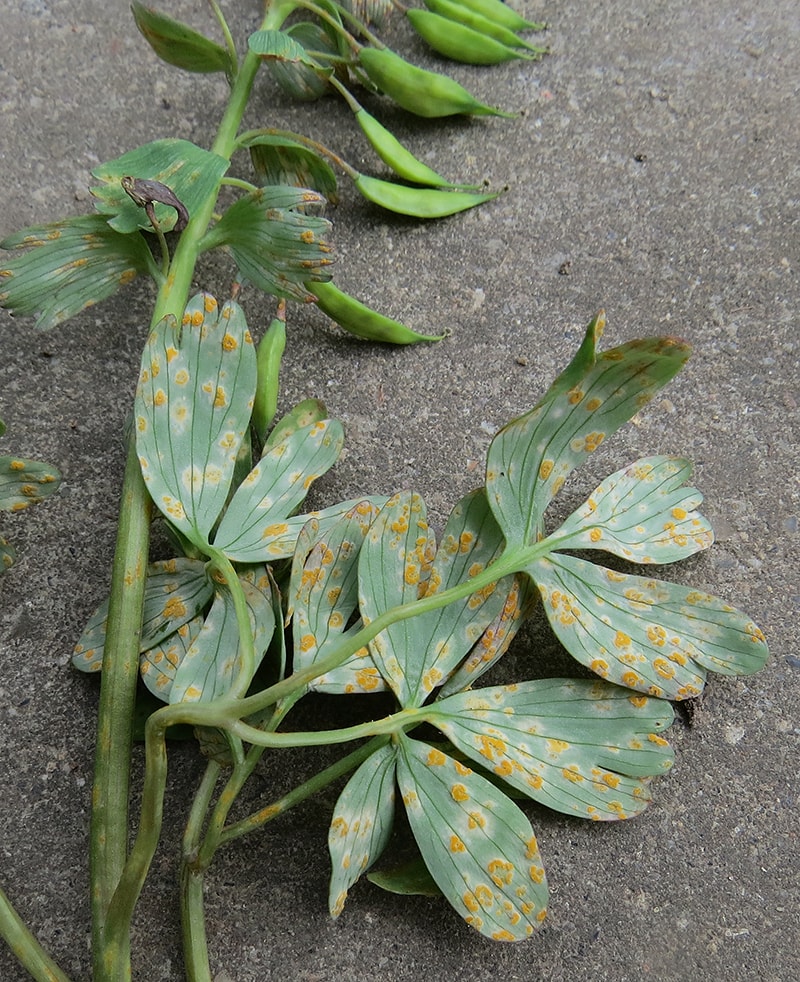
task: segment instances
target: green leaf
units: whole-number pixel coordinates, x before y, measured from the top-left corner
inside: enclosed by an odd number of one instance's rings
[[[330,258],[331,248],[325,238],[331,224],[325,220],[305,213],[307,208],[323,205],[325,199],[313,190],[275,186],[258,189],[240,198],[229,207],[220,220],[203,238],[202,247],[204,251],[222,246],[228,246],[241,274],[258,288],[277,296],[309,301],[311,296],[303,286],[304,281],[325,280],[330,277],[325,268],[334,261]]]
[[[507,650],[511,642],[523,624],[528,618],[539,596],[529,577],[517,574],[512,578],[510,588],[502,590],[501,596],[505,593],[505,602],[494,620],[487,626],[469,654],[441,687],[439,694],[440,698],[470,687],[497,662]]]
[[[466,210],[496,198],[500,192],[482,193],[473,193],[465,191],[410,187],[359,174],[354,179],[355,186],[366,199],[389,211],[420,218],[441,218]]]
[[[303,64],[313,68],[322,69],[319,64],[306,50],[303,44],[293,38],[289,32],[277,30],[260,30],[250,35],[248,39],[249,50],[263,59]]]
[[[364,499],[345,513],[323,536],[318,521],[313,520],[304,527],[317,539],[313,547],[301,546],[306,552],[303,562],[293,565],[289,606],[293,612],[294,670],[305,669],[327,655],[331,647],[358,631],[363,625],[358,621],[346,628],[358,605],[358,560],[364,539],[381,506]],[[309,687],[313,690],[334,693],[367,693],[385,689],[385,685],[367,647],[356,652],[339,667],[317,677]]]
[[[151,254],[144,239],[138,235],[129,236],[116,233],[100,215],[85,215],[47,224],[28,227],[4,239],[0,244],[0,248],[11,250],[29,250],[9,260],[0,270],[0,305],[18,314],[37,316],[36,328],[45,330],[53,327],[110,296],[137,276],[154,268]]]
[[[154,563],[148,566],[144,597],[140,651],[144,653],[169,637],[179,628],[193,619],[209,603],[214,591],[204,563],[189,559],[173,559]],[[74,648],[72,659],[73,666],[84,672],[100,671],[102,663],[109,603],[107,598],[90,618]]]
[[[256,386],[256,354],[242,309],[231,300],[220,309],[210,294],[199,294],[188,303],[180,326],[170,317],[164,318],[150,334],[143,354],[141,372],[135,399],[136,443],[145,481],[156,506],[189,540],[202,549],[225,504],[240,445],[247,429]]]
[[[139,666],[142,679],[148,690],[159,699],[169,703],[170,694],[176,673],[183,660],[200,633],[205,619],[201,614],[187,622],[159,643],[150,647],[141,654]]]
[[[435,539],[427,524],[425,503],[420,496],[411,492],[399,492],[388,501],[373,523],[362,546],[359,562],[359,605],[365,626],[384,612],[394,607],[417,599],[424,594],[435,551]],[[370,642],[370,652],[382,675],[404,706],[418,680],[407,680],[402,660],[417,642],[419,633],[414,626],[414,618],[395,622]]]
[[[526,816],[501,790],[443,752],[403,735],[398,742],[397,777],[410,826],[429,871],[449,903],[477,931],[496,940],[515,941],[531,936],[545,917],[548,891],[536,840]]]
[[[46,463],[13,456],[0,456],[0,510],[19,511],[38,503],[57,490],[60,483],[60,475],[57,469]]]
[[[321,400],[311,398],[302,401],[296,405],[283,417],[275,424],[265,442],[264,452],[280,443],[290,435],[303,428],[327,419],[329,414],[325,405]]]
[[[486,482],[489,501],[510,546],[534,543],[542,535],[542,513],[573,469],[606,439],[646,405],[656,392],[680,370],[689,355],[689,346],[672,338],[650,338],[632,341],[597,355],[594,346],[603,322],[598,318],[590,324],[580,351],[544,397],[532,410],[508,424],[493,439],[487,458]]]
[[[662,698],[679,700],[699,696],[704,686],[706,669],[723,674],[751,674],[761,669],[769,653],[762,633],[748,616],[720,599],[691,588],[654,579],[620,573],[571,556],[553,553],[530,564],[526,569],[539,588],[552,629],[571,655],[604,679]]]
[[[219,585],[213,604],[202,628],[178,666],[169,695],[170,704],[181,702],[208,702],[226,695],[238,680],[242,669],[239,636],[233,598],[226,586]],[[253,669],[257,668],[269,644],[275,629],[275,620],[271,600],[245,580],[240,580],[250,615],[250,624],[255,650],[255,662]]]
[[[394,9],[393,0],[339,0],[339,5],[346,10],[350,11],[367,25],[372,24],[380,28]]]
[[[367,874],[367,879],[372,883],[387,892],[402,895],[441,896],[441,891],[434,880],[423,860],[419,858],[388,870],[373,871]]]
[[[599,681],[550,679],[460,693],[435,703],[436,717],[431,720],[457,748],[517,790],[556,810],[592,820],[618,820],[640,813],[649,803],[649,777],[664,773],[672,766],[673,754],[661,732],[672,723],[673,711],[667,702],[634,695],[624,689]]]
[[[103,184],[90,190],[97,199],[96,208],[101,214],[109,216],[108,224],[118,232],[131,233],[140,228],[151,229],[150,222],[143,209],[136,205],[122,188],[121,180],[125,175],[145,180],[154,180],[167,186],[184,205],[191,217],[195,211],[210,195],[214,194],[229,165],[229,161],[188,141],[175,138],[167,138],[144,145],[100,165],[91,172]],[[173,228],[177,220],[176,210],[166,205],[155,204],[155,215],[161,229],[166,232]]]
[[[334,204],[338,203],[337,178],[330,165],[311,149],[283,134],[264,132],[249,137],[240,144],[250,150],[251,161],[258,180],[264,185],[286,185],[294,187],[309,188],[317,191]]]
[[[296,431],[268,450],[234,494],[216,533],[214,545],[232,560],[239,562],[268,562],[291,555],[298,534],[308,516],[289,520],[306,496],[313,481],[326,472],[337,460],[344,443],[343,429],[338,420],[324,420]]]
[[[268,59],[267,64],[270,73],[282,90],[292,98],[301,101],[315,101],[331,91],[327,78],[334,69],[320,63],[319,56],[323,54],[338,57],[340,49],[336,35],[327,23],[321,24],[304,21],[291,25],[285,32],[293,41],[302,46],[305,51],[314,51],[318,57],[309,56],[303,61]]]
[[[133,2],[131,7],[136,25],[156,54],[165,62],[188,71],[201,73],[220,72],[231,74],[233,69],[230,56],[226,49],[197,32],[187,25],[138,2]]]
[[[383,852],[389,840],[393,824],[395,801],[395,775],[397,751],[393,745],[385,745],[365,760],[351,777],[337,801],[329,830],[328,843],[332,866],[329,896],[329,908],[332,916],[336,917],[341,913],[349,889]]]
[[[557,532],[559,548],[603,550],[633,562],[647,564],[675,562],[707,548],[713,543],[714,535],[711,525],[696,509],[703,500],[700,492],[683,484],[691,475],[692,467],[689,461],[678,457],[655,456],[642,459],[608,477],[592,494],[584,505],[570,516]]]

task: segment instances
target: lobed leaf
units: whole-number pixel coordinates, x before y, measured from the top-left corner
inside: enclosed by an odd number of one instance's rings
[[[511,642],[530,614],[534,605],[538,600],[538,593],[533,586],[529,577],[517,574],[510,579],[510,587],[504,588],[499,595],[506,597],[503,605],[496,617],[486,628],[467,656],[442,686],[439,693],[440,698],[470,687],[497,662],[507,650]]]
[[[258,180],[265,186],[287,185],[292,187],[309,188],[320,193],[333,204],[338,202],[337,180],[334,172],[328,163],[312,150],[288,136],[278,133],[263,132],[249,137],[240,144],[249,149],[253,167]]]
[[[653,579],[620,573],[571,556],[554,553],[531,563],[526,570],[539,588],[551,627],[572,656],[605,679],[660,698],[680,700],[698,696],[704,687],[706,669],[725,674],[750,674],[761,669],[769,653],[762,633],[748,616],[719,599],[692,588]]]
[[[147,689],[160,700],[169,702],[170,695],[176,672],[199,635],[205,620],[204,616],[198,615],[185,623],[163,640],[142,652],[139,664],[140,675]]]
[[[592,494],[584,505],[572,514],[556,532],[559,548],[603,550],[633,562],[645,564],[661,564],[674,562],[707,548],[713,543],[714,535],[711,525],[696,509],[703,500],[700,492],[683,484],[691,475],[692,467],[689,461],[678,457],[655,456],[641,459],[607,478]]]
[[[395,801],[395,776],[397,752],[393,745],[385,745],[365,760],[353,774],[339,797],[335,806],[328,837],[328,844],[332,865],[329,895],[329,908],[332,916],[336,917],[341,913],[349,889],[383,852],[389,840],[393,824]]]
[[[164,318],[151,332],[144,351],[134,407],[137,448],[147,489],[159,509],[189,540],[202,549],[225,504],[239,449],[249,422],[256,385],[256,352],[242,311],[232,300],[221,308],[210,294],[199,294],[188,303],[180,326],[170,317]]]
[[[169,694],[170,705],[180,702],[208,702],[226,695],[238,680],[242,669],[239,633],[233,599],[228,589],[220,584],[217,590],[213,604],[204,624],[177,668]],[[258,666],[269,644],[275,629],[275,619],[271,599],[247,581],[240,579],[248,608],[255,655],[254,671]]]
[[[169,637],[179,628],[189,622],[205,608],[214,593],[213,585],[206,571],[205,564],[195,560],[181,558],[155,562],[148,566],[144,595],[140,652],[145,653]],[[109,602],[107,598],[90,618],[74,648],[72,659],[73,666],[84,672],[99,671],[102,665]]]
[[[664,773],[672,766],[673,753],[660,733],[673,721],[672,707],[662,701],[634,695],[624,689],[599,681],[550,679],[460,693],[435,703],[436,716],[432,721],[458,749],[516,789],[555,810],[594,820],[620,820],[642,812],[649,802],[648,784],[651,776]]]
[[[493,439],[487,458],[486,481],[488,499],[510,546],[531,544],[541,538],[543,512],[564,483],[568,474],[608,437],[639,411],[681,368],[689,355],[688,345],[671,338],[650,338],[632,341],[598,355],[594,349],[604,322],[600,314],[589,326],[580,351],[542,399],[532,410],[503,427]]]
[[[449,903],[473,928],[495,940],[516,941],[529,937],[544,919],[548,895],[546,880],[534,834],[525,815],[499,788],[438,749],[403,735],[398,742],[397,779],[412,831],[430,873]]]
[[[313,520],[306,527],[316,540],[312,547],[298,546],[305,554],[301,562],[293,565],[289,606],[293,613],[294,663],[295,670],[307,668],[327,655],[332,647],[361,628],[360,620],[347,627],[358,606],[358,561],[364,539],[381,506],[365,499],[349,510],[323,535],[318,520]],[[317,677],[308,687],[313,690],[334,693],[365,693],[383,690],[386,686],[367,648],[363,647],[340,666]]]
[[[201,73],[224,72],[229,75],[233,69],[230,55],[226,49],[196,31],[189,26],[135,0],[131,7],[136,25],[155,53],[165,62],[188,71]]]
[[[131,233],[141,228],[151,229],[150,222],[142,208],[135,204],[122,187],[121,179],[126,176],[155,181],[166,185],[185,206],[190,216],[210,195],[214,194],[229,165],[229,161],[188,141],[175,138],[166,138],[143,145],[97,167],[91,172],[102,184],[90,190],[97,199],[96,208],[101,214],[106,215],[109,226],[120,233]],[[155,215],[161,229],[166,232],[174,228],[178,216],[173,208],[163,204],[155,204]]]
[[[18,314],[37,316],[36,328],[45,330],[53,327],[110,296],[137,276],[150,270],[154,262],[144,238],[138,235],[122,235],[110,228],[101,215],[85,215],[42,225],[31,226],[5,238],[0,244],[1,249],[28,251],[10,259],[0,271],[0,305]]]
[[[385,611],[417,599],[424,594],[435,549],[435,539],[427,524],[425,504],[420,496],[411,492],[399,492],[388,500],[373,523],[362,546],[359,561],[359,606],[364,624],[368,624]],[[415,679],[406,680],[404,661],[416,642],[418,632],[412,618],[396,622],[376,636],[370,644],[370,653],[381,674],[403,705],[410,696]]]
[[[308,516],[290,518],[305,498],[312,483],[335,463],[342,449],[344,438],[342,427],[338,420],[322,420],[289,434],[283,441],[269,448],[232,497],[217,531],[214,544],[232,560],[239,562],[266,562],[291,555],[298,535]],[[348,502],[345,506],[335,506],[336,518],[353,504]]]
[[[406,642],[402,650],[395,645],[395,654],[401,666],[404,680],[399,695],[402,706],[420,706],[466,656],[487,628],[502,611],[511,585],[510,577],[443,607],[416,616],[407,621]],[[424,590],[424,597],[432,596],[468,580],[484,570],[503,551],[503,536],[488,506],[483,488],[465,496],[451,512],[439,547],[435,555]]]
[[[330,257],[331,248],[325,238],[331,224],[324,219],[307,214],[306,209],[322,205],[325,199],[315,191],[281,186],[261,188],[242,196],[227,209],[218,223],[206,233],[202,241],[203,250],[225,246],[229,248],[241,275],[260,289],[279,297],[308,301],[313,297],[303,286],[304,282],[330,279],[326,269],[333,261]]]

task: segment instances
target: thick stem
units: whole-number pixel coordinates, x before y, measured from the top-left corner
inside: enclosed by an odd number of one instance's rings
[[[131,439],[125,468],[117,543],[114,561],[103,664],[95,761],[91,834],[91,890],[93,925],[93,949],[96,958],[101,959],[107,909],[126,862],[128,838],[129,773],[135,693],[138,675],[140,633],[149,539],[150,500],[144,485],[134,444]],[[123,982],[130,974],[129,969],[115,977],[115,982]],[[104,978],[99,961],[95,965],[96,979]]]

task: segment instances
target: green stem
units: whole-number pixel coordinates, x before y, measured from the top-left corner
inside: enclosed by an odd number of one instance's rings
[[[299,785],[290,792],[244,819],[223,829],[220,838],[220,845],[245,835],[259,828],[352,770],[388,742],[389,736],[381,735],[374,738],[313,777]]]
[[[259,730],[239,720],[230,725],[230,731],[253,745],[276,748],[307,746],[326,746],[374,736],[390,735],[427,721],[432,712],[423,706],[422,708],[406,708],[381,720],[371,721],[340,729],[319,731],[270,733]]]
[[[212,569],[218,571],[224,579],[233,600],[239,638],[239,652],[240,664],[238,676],[232,683],[228,696],[232,698],[238,698],[244,695],[249,686],[256,668],[254,640],[250,616],[241,582],[230,560],[220,550],[210,547],[209,552]]]
[[[94,953],[99,960],[104,949],[105,919],[109,903],[120,878],[127,857],[129,778],[134,703],[138,674],[140,632],[149,540],[150,500],[144,485],[134,443],[131,438],[124,476],[117,543],[114,561],[102,674],[95,762],[90,850],[90,866]],[[114,980],[120,982],[129,977],[131,971],[120,966]],[[98,961],[95,966],[97,980],[104,978]]]
[[[23,967],[36,982],[71,982],[61,970],[43,948],[38,940],[28,928],[3,890],[0,887],[0,934]]]
[[[208,0],[211,8],[220,26],[228,53],[231,59],[232,70],[231,75],[232,81],[234,81],[238,72],[238,54],[229,27],[222,11],[216,0]]]
[[[185,967],[187,978],[192,982],[211,982],[208,958],[204,913],[202,871],[194,870],[193,863],[199,850],[203,823],[216,787],[222,769],[220,764],[212,760],[208,765],[200,786],[195,795],[189,819],[184,833],[181,869],[181,916]]]

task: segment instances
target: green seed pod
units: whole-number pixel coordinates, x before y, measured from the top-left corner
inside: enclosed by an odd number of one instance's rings
[[[514,31],[492,19],[471,9],[465,4],[452,2],[452,0],[424,0],[425,6],[432,12],[447,18],[452,21],[456,21],[502,43],[511,47],[522,47],[542,55],[546,49],[528,42],[518,37]]]
[[[257,384],[251,420],[252,425],[260,441],[264,441],[268,429],[276,414],[279,388],[279,375],[281,360],[286,344],[285,305],[282,301],[279,307],[277,316],[271,322],[258,346],[257,355]]]
[[[511,47],[470,27],[427,10],[413,8],[407,10],[407,16],[415,31],[436,51],[446,57],[462,63],[480,65],[491,65],[517,59],[530,59],[530,57]]]
[[[383,161],[400,177],[417,184],[458,189],[475,189],[477,185],[452,184],[418,159],[398,141],[395,136],[361,106],[355,112],[355,117],[372,147]]]
[[[522,17],[502,0],[460,0],[459,5],[473,11],[494,22],[510,29],[515,32],[526,30],[543,30],[546,26],[545,24],[528,21]]]
[[[370,340],[398,344],[407,344],[423,341],[438,341],[445,335],[431,336],[418,333],[398,322],[378,313],[336,287],[329,281],[324,283],[320,282],[311,282],[307,284],[308,289],[316,296],[319,308],[342,328],[359,337]]]
[[[361,194],[370,201],[390,211],[419,218],[440,218],[471,208],[495,198],[499,192],[487,193],[471,193],[463,191],[426,188],[413,188],[359,174],[354,183]]]
[[[447,76],[422,69],[406,61],[388,48],[379,49],[365,46],[359,50],[359,63],[371,81],[383,92],[403,108],[417,115],[428,118],[436,118],[459,114],[496,115],[513,118],[514,114],[501,111],[481,103],[457,82]]]

